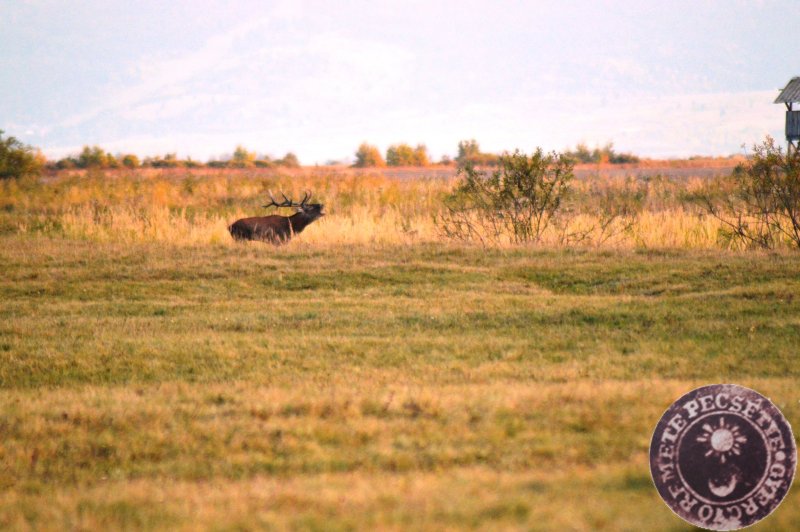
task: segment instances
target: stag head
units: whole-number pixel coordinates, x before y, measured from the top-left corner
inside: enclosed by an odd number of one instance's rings
[[[299,202],[295,202],[281,191],[283,201],[279,202],[275,199],[271,191],[267,191],[271,202],[262,207],[267,208],[274,207],[279,208],[284,207],[295,208],[297,213],[305,214],[312,221],[317,219],[325,215],[321,212],[324,205],[317,203],[308,203],[308,201],[311,197],[311,192],[305,191],[303,199]]]

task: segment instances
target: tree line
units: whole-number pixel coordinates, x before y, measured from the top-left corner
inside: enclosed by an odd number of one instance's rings
[[[204,163],[191,158],[179,159],[176,153],[168,153],[162,156],[145,157],[142,161],[134,154],[128,154],[114,155],[98,146],[84,146],[79,154],[60,159],[50,165],[55,169],[90,168],[105,169],[126,168],[133,169],[141,167],[150,168],[198,168],[202,167],[217,168],[241,168],[260,167],[264,168],[277,167],[295,168],[300,167],[300,161],[294,153],[289,152],[282,158],[274,159],[264,155],[258,156],[255,152],[249,151],[240,145],[234,151],[230,157],[219,160],[210,160]]]
[[[364,142],[359,147],[355,154],[356,160],[353,167],[415,166],[428,166],[431,162],[424,144],[419,144],[413,148],[409,145],[404,143],[391,145],[387,148],[385,159],[377,147]],[[574,150],[564,150],[563,155],[576,163],[607,163],[614,164],[635,163],[640,161],[639,157],[630,153],[619,153],[614,150],[613,143],[608,143],[602,147],[591,149],[584,143],[579,143]],[[454,160],[445,155],[438,163],[442,165],[456,164],[460,167],[470,164],[477,166],[498,166],[501,162],[502,154],[482,152],[476,139],[459,141],[458,148],[458,153]]]
[[[630,153],[619,153],[614,150],[613,143],[609,142],[604,147],[596,147],[590,150],[585,143],[579,143],[574,150],[567,150],[563,154],[579,163],[607,163],[616,164],[635,163],[640,161],[639,157]]]
[[[394,144],[387,147],[385,159],[377,147],[368,143],[364,142],[359,147],[355,154],[356,161],[352,166],[360,168],[370,167],[403,166],[425,167],[432,164],[426,147],[423,143],[413,147],[405,143]],[[458,146],[458,154],[454,160],[445,155],[437,164],[442,165],[451,165],[455,163],[462,166],[468,163],[479,165],[493,165],[497,163],[499,155],[481,153],[477,142],[473,139],[466,141],[461,141]]]
[[[280,158],[272,158],[266,155],[260,155],[239,145],[230,156],[201,162],[188,157],[184,159],[178,158],[176,153],[140,158],[134,154],[114,154],[98,146],[84,146],[80,152],[51,162],[36,148],[25,144],[14,137],[3,138],[4,131],[0,130],[0,179],[28,175],[38,175],[43,170],[85,169],[188,168],[300,168],[300,160],[290,151]],[[425,167],[432,164],[466,166],[499,166],[502,155],[483,152],[475,139],[459,141],[457,155],[452,159],[446,155],[436,162],[432,161],[425,144],[410,145],[406,143],[399,143],[388,146],[384,156],[376,146],[363,142],[355,153],[355,162],[352,166],[362,168],[370,167],[403,166]],[[631,153],[617,153],[613,148],[613,144],[609,143],[591,150],[584,144],[578,144],[574,150],[566,150],[562,154],[577,163],[608,163],[612,164],[638,162],[639,158]]]

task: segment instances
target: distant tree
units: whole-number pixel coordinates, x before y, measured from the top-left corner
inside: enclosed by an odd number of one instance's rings
[[[238,145],[235,150],[231,159],[230,164],[231,167],[242,168],[255,166],[256,154],[245,149],[242,145]]]
[[[458,147],[458,154],[455,160],[460,163],[466,162],[480,156],[480,151],[479,146],[475,138],[470,140],[464,140],[459,142]]]
[[[498,164],[499,156],[493,154],[481,152],[478,144],[475,139],[460,141],[458,145],[458,154],[455,160],[460,168],[468,164],[477,165],[486,165],[493,166]]]
[[[275,166],[275,163],[267,156],[262,156],[262,157],[254,161],[255,166],[261,168],[270,168]]]
[[[416,163],[416,152],[410,145],[403,143],[390,146],[387,150],[386,159],[387,166],[414,166]]]
[[[427,148],[424,144],[419,144],[414,150],[414,166],[428,166],[430,163]]]
[[[183,161],[179,160],[176,153],[169,153],[164,156],[163,163],[164,161],[164,167],[172,168],[184,166]]]
[[[106,154],[106,166],[109,168],[118,168],[120,167],[120,163],[116,157],[108,151]]]
[[[16,178],[35,175],[39,174],[46,163],[46,159],[39,151],[32,147],[24,144],[14,137],[9,137],[3,140],[3,130],[0,130],[0,179]]]
[[[386,163],[377,147],[370,145],[365,142],[360,145],[356,153],[356,161],[354,165],[356,167],[382,167],[386,165]]]
[[[596,162],[596,154],[597,150],[593,153],[588,147],[585,143],[579,143],[573,152],[567,152],[567,155],[570,156],[580,163],[589,163]]]
[[[186,168],[198,168],[203,167],[203,163],[202,162],[193,160],[191,157],[188,157],[183,163]]]
[[[640,161],[639,157],[631,153],[626,152],[624,153],[616,153],[611,149],[613,145],[609,143],[609,163],[615,164],[636,163]]]
[[[77,159],[77,166],[81,168],[104,168],[108,167],[108,155],[100,146],[84,146]]]
[[[283,158],[276,161],[276,164],[289,168],[299,168],[300,166],[299,160],[295,154],[289,151]]]
[[[450,156],[447,155],[443,155],[438,164],[445,166],[449,166],[453,164],[453,161]]]
[[[122,157],[121,163],[124,167],[132,169],[140,166],[140,162],[138,157],[133,154],[127,154]]]

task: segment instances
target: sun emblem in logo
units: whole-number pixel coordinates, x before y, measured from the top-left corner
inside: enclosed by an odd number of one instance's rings
[[[718,426],[714,427],[707,423],[703,425],[704,432],[696,438],[696,441],[709,444],[709,448],[705,455],[706,457],[713,456],[718,458],[723,465],[728,457],[741,454],[741,444],[747,443],[747,438],[741,433],[739,427],[733,423],[729,424],[726,423],[724,417],[720,417]]]

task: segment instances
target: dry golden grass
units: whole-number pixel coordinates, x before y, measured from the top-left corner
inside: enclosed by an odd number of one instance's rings
[[[235,245],[226,228],[233,220],[250,215],[239,209],[231,217],[209,214],[191,216],[186,209],[175,210],[164,207],[139,208],[123,206],[110,207],[100,214],[90,207],[83,206],[68,210],[55,217],[44,220],[38,227],[49,223],[58,228],[67,238],[105,242],[159,242],[182,246],[211,245]],[[406,216],[398,209],[389,207],[378,209],[368,206],[353,206],[344,214],[327,216],[314,224],[297,239],[308,245],[344,245],[442,243],[447,241],[430,215]],[[612,236],[599,242],[590,236],[587,244],[613,248],[664,248],[715,249],[721,246],[718,235],[722,225],[717,219],[678,209],[659,212],[643,212],[628,230],[611,226]],[[598,218],[579,214],[568,223],[567,230],[581,233],[597,226]],[[559,246],[562,232],[551,227],[543,236],[539,244],[546,246]],[[36,232],[32,226],[22,222],[17,226],[21,233]],[[497,243],[502,246],[512,246],[512,238],[508,235]]]
[[[297,239],[309,245],[345,245],[439,243],[447,241],[435,220],[442,208],[442,200],[455,184],[457,177],[389,177],[382,173],[309,171],[278,175],[271,171],[196,170],[166,171],[143,170],[109,173],[65,172],[40,183],[7,181],[2,184],[0,228],[25,234],[40,234],[103,242],[161,242],[176,245],[233,245],[226,227],[238,218],[268,213],[261,207],[268,190],[281,190],[298,198],[306,189],[314,192],[315,200],[325,204],[327,216],[311,226]],[[581,211],[568,220],[566,228],[547,230],[538,244],[548,246],[564,245],[564,233],[589,233],[579,244],[584,247],[713,249],[728,245],[719,239],[720,222],[678,201],[681,194],[697,189],[703,183],[700,179],[673,181],[657,179],[644,185],[647,195],[644,211],[630,224],[616,221],[602,234],[599,215],[593,212],[594,194],[637,185],[625,179],[589,178],[575,182],[573,188]],[[505,235],[496,245],[511,246],[511,235]]]

